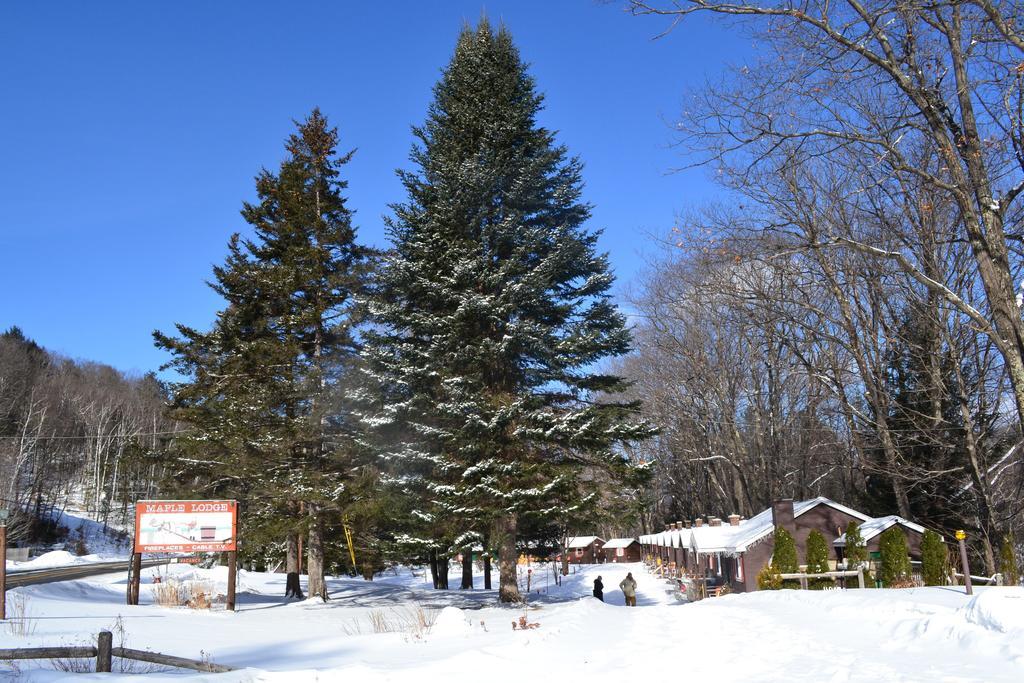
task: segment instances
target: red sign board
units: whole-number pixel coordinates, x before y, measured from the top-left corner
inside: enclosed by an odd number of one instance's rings
[[[237,501],[225,501],[193,500],[187,501],[167,500],[163,501],[140,501],[136,503],[135,552],[140,553],[163,552],[215,552],[236,550],[237,526]]]

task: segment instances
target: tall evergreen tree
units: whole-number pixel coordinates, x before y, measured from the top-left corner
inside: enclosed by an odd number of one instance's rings
[[[880,558],[879,576],[886,587],[900,587],[911,578],[911,567],[905,535],[898,525],[894,525],[882,532],[879,540]]]
[[[859,525],[856,521],[850,521],[846,527],[845,534],[844,559],[849,569],[854,570],[862,568],[864,572],[865,587],[870,587],[874,585],[870,569],[870,555],[860,530]]]
[[[867,567],[869,559],[869,553],[867,549],[866,544],[860,531],[859,524],[855,521],[850,521],[845,531],[845,538],[844,557],[848,567],[855,569],[861,567]]]
[[[368,355],[378,380],[396,389],[396,400],[374,419],[376,423],[408,423],[416,438],[385,455],[404,473],[416,472],[431,507],[421,514],[460,521],[464,532],[490,530],[499,555],[501,601],[519,600],[515,566],[518,520],[523,515],[554,513],[577,491],[574,474],[587,467],[614,467],[617,446],[648,435],[650,430],[637,416],[636,405],[607,399],[626,387],[622,378],[594,370],[600,360],[626,353],[631,343],[624,319],[609,299],[612,278],[606,256],[596,252],[597,234],[583,227],[591,211],[581,200],[581,166],[536,120],[542,101],[508,32],[483,20],[475,30],[466,27],[459,37],[453,57],[436,87],[424,126],[413,129],[418,141],[410,155],[416,170],[399,172],[408,195],[388,224],[395,249],[386,262],[371,309],[382,329],[367,337]]]
[[[325,506],[334,504],[349,469],[337,463],[352,456],[335,443],[353,443],[341,437],[351,429],[334,391],[355,359],[355,299],[364,286],[370,253],[355,242],[355,231],[342,192],[346,186],[339,170],[352,156],[337,154],[338,133],[316,109],[286,141],[287,156],[276,174],[265,170],[256,177],[257,203],[245,204],[242,213],[255,235],[250,239],[233,236],[225,265],[214,269],[214,289],[228,301],[210,333],[178,325],[179,338],[155,333],[156,342],[175,356],[169,364],[189,379],[174,388],[175,417],[195,427],[183,441],[183,473],[194,482],[207,481],[247,502],[246,514],[268,532],[287,534],[291,565],[298,531],[308,533],[309,593],[328,598],[323,578]],[[294,519],[301,507],[308,516],[290,524],[279,521],[289,511]]]
[[[795,539],[785,528],[778,526],[774,534],[774,547],[770,565],[773,571],[778,574],[797,573],[799,569],[799,562]],[[799,588],[799,581],[792,579],[786,579],[781,582],[781,588]]]
[[[924,532],[921,544],[922,570],[922,578],[925,586],[932,586],[945,585],[948,572],[948,553],[946,547],[938,533],[929,529]]]
[[[829,550],[827,540],[818,530],[812,530],[807,538],[805,552],[806,573],[823,573],[831,571],[829,564]],[[811,589],[820,589],[833,584],[833,580],[826,578],[810,579],[808,584]]]

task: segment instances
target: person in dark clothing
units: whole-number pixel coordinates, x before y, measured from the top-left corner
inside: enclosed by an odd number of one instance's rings
[[[602,601],[603,603],[603,584],[602,579],[599,575],[594,582],[593,592],[593,596]]]

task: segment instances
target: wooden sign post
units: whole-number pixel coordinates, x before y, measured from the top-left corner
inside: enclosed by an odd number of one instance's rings
[[[958,542],[965,583],[966,595],[973,595],[971,575],[969,567],[968,556],[965,542],[966,534],[963,530],[956,530],[955,535]]]
[[[136,504],[135,539],[129,577],[128,604],[138,605],[142,554],[146,552],[228,552],[228,572],[226,608],[230,611],[235,611],[235,594],[237,563],[237,502],[230,500],[213,501],[199,500],[177,501],[141,501]]]

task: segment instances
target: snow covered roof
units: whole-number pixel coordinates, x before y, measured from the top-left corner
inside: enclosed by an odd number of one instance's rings
[[[737,553],[746,551],[750,546],[774,532],[772,509],[770,507],[735,526],[727,524],[716,526],[708,525],[686,529],[669,531],[641,537],[642,542],[667,547],[685,547],[697,553],[711,553],[716,552]],[[817,497],[812,499],[793,502],[794,519],[821,505],[827,505],[865,523],[873,520],[867,515],[824,497]]]
[[[603,548],[608,549],[625,548],[638,541],[634,538],[613,538],[604,543]]]
[[[767,508],[750,519],[742,522],[738,528],[743,530],[733,537],[733,544],[727,549],[732,552],[743,552],[751,545],[767,536],[774,531],[772,508]],[[858,511],[835,502],[828,498],[820,496],[815,498],[803,501],[796,501],[793,506],[794,514],[794,519],[798,517],[820,505],[826,505],[857,519],[866,522],[872,518]]]
[[[569,539],[566,548],[583,548],[587,547],[596,541],[603,543],[603,540],[595,536],[585,536],[581,537],[573,537]]]
[[[862,538],[866,542],[873,538],[892,526],[898,524],[919,533],[923,534],[925,530],[922,526],[908,520],[897,515],[889,515],[884,517],[874,518],[870,518],[859,526]],[[833,543],[836,545],[845,545],[845,532]]]

